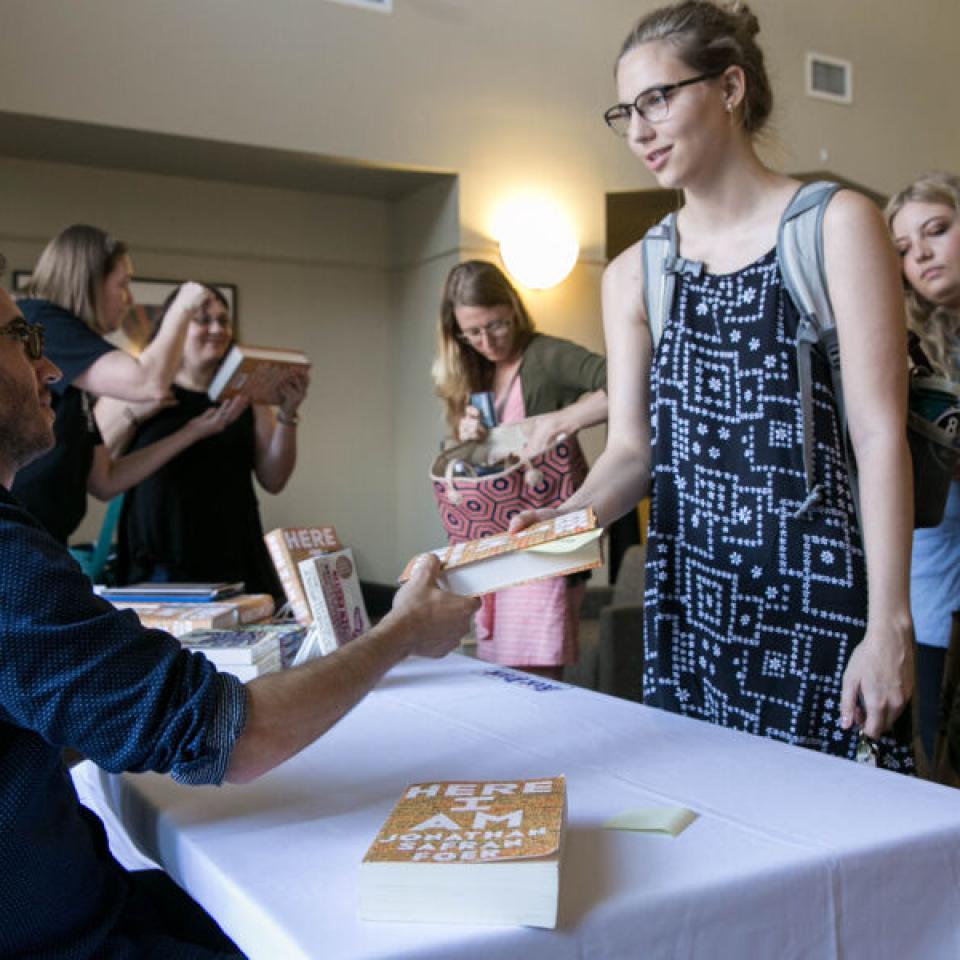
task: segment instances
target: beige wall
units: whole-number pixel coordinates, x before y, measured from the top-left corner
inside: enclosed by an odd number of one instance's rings
[[[397,164],[426,165],[460,173],[463,240],[469,244],[486,235],[491,204],[517,185],[538,184],[557,196],[577,218],[588,260],[602,255],[603,191],[644,185],[645,177],[599,122],[600,112],[612,100],[611,63],[621,38],[634,19],[655,4],[628,0],[398,0],[390,16],[320,0],[162,0],[3,0],[0,39],[0,109]],[[755,0],[778,100],[779,154],[787,168],[820,168],[819,151],[825,147],[837,172],[889,191],[927,165],[960,166],[960,129],[941,111],[960,26],[960,5],[953,0]],[[854,60],[857,103],[852,108],[808,100],[802,94],[803,53],[807,48]]]
[[[301,418],[299,467],[281,496],[260,495],[265,526],[333,522],[344,541],[355,546],[362,572],[374,579],[390,579],[396,571],[395,479],[390,468],[393,459],[392,392],[395,331],[390,293],[396,271],[390,263],[391,205],[370,200],[299,193],[138,174],[99,171],[81,167],[0,159],[0,244],[11,269],[31,268],[45,240],[69,222],[95,222],[130,242],[137,272],[144,277],[186,277],[237,284],[239,291],[240,331],[248,341],[302,347],[313,359],[312,387]],[[94,535],[102,512],[95,507],[77,539]]]
[[[406,553],[434,543],[438,529],[421,480],[441,423],[427,380],[437,295],[446,269],[461,256],[494,255],[489,219],[498,201],[516,189],[534,187],[553,195],[575,219],[582,246],[581,262],[560,289],[528,297],[540,327],[600,346],[599,280],[603,264],[605,192],[653,185],[599,118],[613,98],[611,61],[627,28],[654,3],[631,0],[397,0],[389,17],[322,0],[83,0],[0,0],[0,110],[390,164],[456,171],[459,188],[414,196],[397,205],[130,175],[117,179],[90,171],[32,168],[0,185],[7,247],[15,260],[34,254],[42,237],[72,218],[106,223],[135,242],[142,273],[206,271],[240,286],[243,317],[269,318],[274,339],[305,344],[316,354],[316,385],[308,414],[313,434],[288,497],[265,506],[267,520],[334,520],[378,577],[388,578]],[[883,191],[891,191],[926,166],[960,168],[960,129],[944,104],[960,23],[960,4],[951,0],[755,0],[778,105],[767,153],[786,170],[827,168]],[[808,49],[854,61],[856,105],[848,107],[807,99],[802,93],[804,52]],[[378,448],[388,452],[395,466],[393,487],[385,481]],[[397,519],[384,525],[370,504],[395,505]]]

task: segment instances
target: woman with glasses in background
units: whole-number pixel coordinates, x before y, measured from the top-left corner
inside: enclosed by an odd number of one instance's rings
[[[438,353],[432,369],[437,394],[442,399],[450,431],[457,442],[481,438],[486,431],[479,409],[470,403],[471,394],[491,393],[497,424],[524,421],[525,452],[532,456],[547,449],[563,435],[573,437],[579,430],[606,420],[606,360],[569,341],[538,333],[519,295],[504,273],[491,262],[472,260],[456,265],[447,276],[441,307]],[[582,577],[573,584],[562,577],[547,581],[511,588],[485,598],[475,620],[479,657],[559,679],[564,665],[577,661],[577,629],[584,588]]]
[[[900,257],[907,298],[912,360],[920,367],[960,387],[960,176],[935,172],[920,177],[891,199],[886,209],[887,221]],[[960,610],[960,478],[952,481],[942,523],[934,528],[915,530],[911,569],[911,602],[917,645],[917,688],[920,732],[928,758],[933,758],[946,653],[951,633],[953,611]]]
[[[677,219],[678,253],[690,267],[678,273],[672,311],[655,347],[644,305],[644,266],[639,243],[619,255],[606,269],[602,289],[609,372],[610,409],[607,447],[565,509],[592,505],[604,526],[628,510],[652,487],[646,579],[643,702],[682,714],[853,759],[862,746],[858,729],[878,742],[878,762],[895,770],[912,770],[907,704],[912,692],[912,643],[908,569],[911,531],[910,462],[905,438],[906,358],[897,264],[880,212],[863,196],[842,190],[830,201],[823,224],[826,273],[838,330],[850,434],[859,469],[863,536],[854,513],[827,363],[817,360],[813,367],[817,447],[824,501],[807,509],[797,354],[798,313],[784,290],[776,255],[778,225],[800,182],[765,167],[754,145],[772,110],[772,95],[757,37],[759,23],[746,4],[692,0],[655,10],[640,20],[623,43],[614,69],[619,102],[604,117],[662,188],[684,192]],[[518,527],[543,515],[517,517]]]
[[[163,445],[115,461],[103,445],[90,411],[95,398],[110,396],[133,402],[164,399],[179,362],[186,326],[204,298],[201,286],[186,283],[171,313],[169,328],[136,358],[104,339],[118,329],[131,304],[129,284],[134,271],[126,245],[93,226],[75,225],[62,230],[44,249],[33,271],[26,297],[17,302],[27,322],[42,325],[48,358],[62,371],[63,377],[50,387],[53,398],[55,445],[51,451],[18,472],[12,491],[51,534],[65,544],[86,513],[87,492],[106,501],[142,478],[181,449],[220,426],[211,416],[191,425]]]
[[[207,416],[220,417],[224,429],[190,446],[127,493],[119,522],[117,570],[120,583],[147,581],[244,581],[247,592],[270,593],[279,601],[284,595],[266,549],[253,478],[272,495],[283,490],[296,465],[298,411],[309,386],[309,373],[294,371],[281,386],[282,401],[277,409],[235,398],[217,406],[207,396],[208,387],[233,340],[233,323],[225,297],[213,287],[205,287],[200,310],[189,319],[181,362],[172,384],[173,404],[129,404],[106,400],[97,405],[97,417],[110,448],[136,452],[164,442],[194,420]],[[182,287],[169,296],[155,338],[160,339],[168,323],[176,323],[175,309]]]

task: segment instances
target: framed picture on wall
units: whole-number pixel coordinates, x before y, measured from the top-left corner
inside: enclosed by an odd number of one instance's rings
[[[109,336],[111,341],[133,353],[138,353],[149,341],[160,319],[163,304],[168,296],[184,281],[135,277],[130,284],[134,305],[125,318],[119,331]],[[208,285],[218,290],[225,298],[236,330],[238,295],[236,284],[210,283]],[[32,275],[31,271],[15,270],[11,273],[14,292],[23,293]]]

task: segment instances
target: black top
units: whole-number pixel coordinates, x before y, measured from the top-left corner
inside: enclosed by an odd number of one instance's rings
[[[180,582],[243,580],[248,592],[267,592],[282,600],[282,590],[266,548],[252,476],[255,464],[255,431],[253,410],[247,410],[220,434],[198,441],[127,493],[121,515],[118,542],[118,573],[121,584],[153,579]],[[161,411],[139,429],[129,450],[139,449],[174,433],[192,418],[213,405],[205,393],[172,386],[178,405]]]
[[[102,442],[91,413],[87,394],[72,385],[75,378],[83,373],[101,356],[117,348],[91,329],[78,317],[46,300],[23,299],[18,304],[27,322],[42,324],[45,338],[45,354],[63,373],[62,379],[51,385],[52,403],[55,414],[54,430],[55,445],[52,450],[18,472],[13,488],[15,495],[55,538],[65,544],[86,513],[87,481],[93,459],[94,447]]]

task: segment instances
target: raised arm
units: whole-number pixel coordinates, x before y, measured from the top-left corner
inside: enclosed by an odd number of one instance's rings
[[[261,676],[247,684],[248,710],[246,725],[231,754],[225,779],[231,782],[249,782],[294,755],[322,735],[357,704],[389,669],[411,654],[439,658],[452,650],[469,628],[469,618],[479,606],[479,601],[441,591],[435,583],[440,564],[436,557],[425,557],[396,597],[392,612],[370,631],[330,654],[297,668]]]
[[[309,387],[309,372],[297,370],[291,373],[281,388],[282,400],[275,413],[269,406],[258,405],[254,407],[256,434],[255,471],[258,482],[269,493],[276,494],[283,490],[295,467],[297,451],[297,426],[300,408]]]
[[[188,282],[183,285],[167,312],[155,338],[137,358],[121,350],[113,350],[102,356],[73,380],[76,386],[96,396],[114,397],[125,401],[141,401],[158,400],[166,395],[180,364],[188,323],[200,310],[209,292],[199,284]]]
[[[582,429],[605,422],[608,415],[608,398],[605,390],[596,390],[583,395],[575,402],[555,411],[530,418],[524,422],[523,426],[526,437],[526,453],[534,455],[548,448],[562,435],[573,436]]]
[[[240,416],[249,404],[242,397],[234,397],[222,404],[212,407],[190,420],[175,432],[149,445],[125,455],[119,453],[131,442],[135,429],[135,422],[122,411],[128,409],[120,403],[121,413],[112,405],[101,413],[101,406],[106,403],[102,399],[95,408],[98,425],[106,425],[113,444],[105,438],[105,444],[95,447],[93,461],[87,480],[87,491],[100,500],[109,500],[139,483],[197,441],[219,433]]]
[[[905,431],[908,376],[903,300],[899,267],[882,218],[871,202],[859,195],[844,190],[829,204],[824,221],[824,248],[827,277],[837,325],[845,403],[851,441],[858,466],[862,523],[869,589],[868,625],[863,639],[854,651],[844,676],[841,716],[841,726],[862,725],[866,735],[874,739],[889,729],[910,698],[913,686],[912,625],[909,604],[909,573],[913,519],[911,462]]]
[[[606,448],[591,469],[583,485],[560,508],[561,512],[592,505],[601,525],[605,526],[635,507],[649,489],[651,466],[649,403],[649,384],[652,344],[643,304],[643,278],[639,243],[618,256],[605,270],[602,287],[603,320],[607,359],[608,429]],[[518,529],[557,511],[538,511],[519,514],[511,524],[511,529]]]

